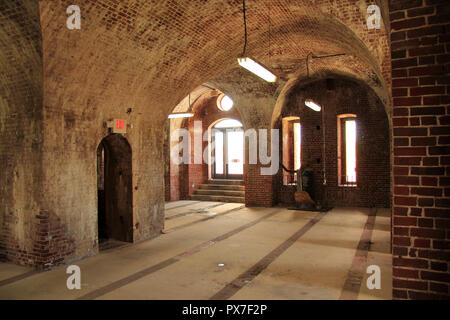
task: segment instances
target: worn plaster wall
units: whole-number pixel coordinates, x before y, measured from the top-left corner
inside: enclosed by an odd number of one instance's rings
[[[0,3],[0,68],[1,72],[0,83],[0,242],[0,257],[26,264],[41,264],[46,262],[45,249],[40,245],[47,243],[47,236],[48,220],[41,220],[42,172],[42,62],[41,30],[39,20],[39,9],[37,3],[30,1],[13,1],[5,0]]]
[[[152,101],[136,88],[135,78],[137,70],[133,68],[121,68],[114,53],[106,49],[110,43],[105,39],[95,40],[96,36],[90,32],[88,14],[85,15],[84,24],[81,30],[70,30],[65,27],[65,2],[40,2],[44,53],[44,97],[43,124],[44,128],[43,159],[43,192],[45,196],[42,206],[60,219],[67,229],[66,236],[74,241],[75,251],[65,257],[66,261],[98,253],[96,170],[96,150],[101,140],[110,133],[105,123],[112,119],[124,119],[128,123],[127,132],[124,136],[130,144],[132,152],[133,225],[132,240],[136,242],[158,235],[163,226],[164,186],[163,153],[163,135],[159,134],[164,125],[155,126],[158,118],[149,116],[144,110],[152,109]],[[114,60],[117,67],[114,74],[105,71],[104,67],[109,65]],[[90,44],[94,40],[99,42],[95,48]],[[92,20],[100,21],[101,17],[96,17]],[[99,57],[110,54],[109,58]]]

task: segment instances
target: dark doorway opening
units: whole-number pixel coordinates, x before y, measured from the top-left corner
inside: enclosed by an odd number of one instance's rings
[[[133,242],[133,236],[132,194],[132,157],[131,148],[127,141],[123,136],[116,134],[111,134],[103,139],[99,145],[97,151],[98,192],[98,239],[101,250],[104,243],[117,241],[122,242]]]

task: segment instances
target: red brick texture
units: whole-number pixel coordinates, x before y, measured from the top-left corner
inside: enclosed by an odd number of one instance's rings
[[[393,115],[394,169],[392,237],[393,255],[393,299],[450,299],[449,290],[450,232],[449,167],[450,149],[449,143],[450,83],[449,71],[450,53],[450,3],[445,0],[423,0],[407,1],[390,1],[391,40],[393,97],[394,109]]]
[[[273,206],[275,202],[274,197],[274,177],[270,175],[261,175],[261,168],[266,167],[259,164],[247,164],[244,166],[245,176],[245,180],[244,178],[246,188],[245,197],[245,206],[258,206],[269,207]]]
[[[23,265],[29,265],[41,269],[45,269],[53,266],[62,264],[66,262],[66,257],[70,256],[75,252],[74,248],[75,244],[73,240],[67,238],[67,230],[56,215],[50,213],[42,210],[37,216],[36,214],[33,225],[34,232],[32,235],[33,247],[29,249],[24,248],[20,243],[19,239],[12,230],[15,225],[19,222],[19,219],[13,215],[6,215],[4,218],[4,223],[2,227],[2,256],[7,260],[19,263]]]

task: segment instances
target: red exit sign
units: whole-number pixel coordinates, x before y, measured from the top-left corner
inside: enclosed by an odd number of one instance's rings
[[[127,124],[126,120],[118,119],[114,119],[113,122],[112,132],[115,133],[126,133],[126,130]]]
[[[115,128],[119,130],[121,130],[125,129],[126,123],[126,121],[124,120],[116,120],[116,124]]]

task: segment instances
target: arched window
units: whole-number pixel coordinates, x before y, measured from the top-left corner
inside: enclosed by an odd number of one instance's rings
[[[226,119],[217,123],[214,127],[215,128],[242,128],[243,126],[241,122],[237,120],[231,119]]]
[[[300,169],[301,165],[301,126],[299,117],[292,116],[290,117],[286,117],[282,119],[283,149],[283,164],[287,169],[292,170],[296,170]],[[296,175],[285,171],[284,170],[283,183],[285,185],[296,184]]]
[[[217,101],[217,105],[220,111],[228,111],[232,109],[234,104],[233,100],[228,96],[224,94],[222,94],[218,97]]]
[[[213,178],[222,179],[242,179],[244,159],[244,133],[242,128],[243,126],[241,122],[233,119],[224,119],[215,124],[212,129],[213,154],[210,156],[214,157],[212,172]]]

